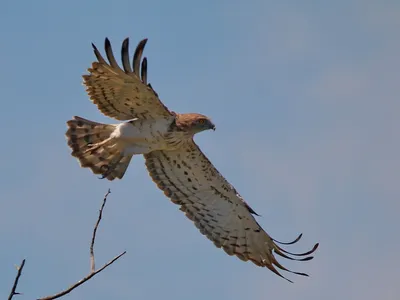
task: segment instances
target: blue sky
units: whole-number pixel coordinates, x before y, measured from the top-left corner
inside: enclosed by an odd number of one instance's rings
[[[0,80],[3,106],[0,113],[3,130],[0,214],[0,298],[6,298],[15,276],[14,266],[26,257],[27,261],[19,289],[27,299],[55,293],[84,276],[89,270],[89,245],[91,233],[103,195],[109,187],[112,191],[98,235],[96,254],[98,267],[125,249],[128,254],[104,272],[69,295],[68,299],[267,299],[396,299],[400,293],[399,229],[400,193],[399,97],[400,93],[400,3],[396,1],[278,1],[114,1],[36,1],[23,3],[5,0],[0,11],[2,36]],[[109,37],[117,53],[123,38],[130,37],[132,46],[145,37],[149,38],[145,53],[149,61],[149,80],[167,106],[179,112],[198,112],[211,116],[218,130],[200,135],[195,139],[210,159],[262,217],[257,219],[271,236],[288,241],[303,231],[304,238],[294,250],[308,249],[317,241],[322,243],[312,262],[284,262],[292,269],[309,273],[311,278],[288,276],[296,282],[290,284],[264,269],[228,256],[200,234],[190,221],[157,189],[148,176],[141,157],[135,157],[122,181],[111,182],[99,180],[86,169],[80,169],[65,142],[66,121],[75,115],[102,122],[115,122],[103,116],[87,98],[81,77],[94,59],[91,42],[102,48],[105,37]]]

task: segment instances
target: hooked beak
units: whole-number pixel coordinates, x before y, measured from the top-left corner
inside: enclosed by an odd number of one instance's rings
[[[211,128],[214,132],[216,130],[216,126],[213,124],[212,123]]]

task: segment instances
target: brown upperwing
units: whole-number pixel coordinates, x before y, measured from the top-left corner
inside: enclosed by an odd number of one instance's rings
[[[104,115],[120,120],[128,120],[136,118],[145,119],[170,118],[174,115],[160,100],[150,84],[147,84],[147,59],[145,58],[141,61],[142,55],[147,39],[142,40],[138,45],[134,54],[131,68],[129,58],[129,40],[128,38],[123,41],[121,53],[122,59],[123,69],[120,68],[114,57],[111,45],[107,37],[105,40],[105,50],[109,63],[104,59],[94,44],[92,44],[98,62],[93,62],[92,67],[88,69],[90,75],[83,75],[84,82],[91,100]]]

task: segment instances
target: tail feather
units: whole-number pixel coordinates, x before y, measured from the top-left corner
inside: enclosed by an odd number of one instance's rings
[[[94,174],[102,174],[104,178],[111,180],[117,178],[121,179],[124,175],[133,155],[124,155],[115,140],[109,137],[115,129],[117,125],[111,125],[94,122],[80,117],[75,117],[66,123],[69,127],[66,133],[68,144],[71,147],[72,151],[71,155],[75,157],[79,160],[81,167],[90,168]]]

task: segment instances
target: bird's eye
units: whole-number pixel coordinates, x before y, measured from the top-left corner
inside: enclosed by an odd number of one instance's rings
[[[204,119],[200,119],[199,122],[199,124],[203,125],[204,123],[205,125],[205,120]]]

